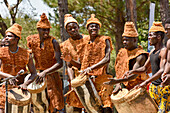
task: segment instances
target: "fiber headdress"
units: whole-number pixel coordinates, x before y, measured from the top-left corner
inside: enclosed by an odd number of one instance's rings
[[[37,23],[37,28],[52,28],[48,19],[47,18],[47,17],[44,12],[41,16],[40,22],[39,20]]]
[[[77,25],[79,25],[77,21],[73,18],[71,14],[65,14],[64,19],[64,24],[65,30],[67,25],[67,24],[72,23],[77,23]]]
[[[21,39],[21,35],[22,27],[18,24],[16,23],[14,24],[10,27],[7,29],[5,33],[10,32],[12,32],[13,33]]]
[[[127,37],[138,37],[138,33],[133,22],[126,22],[124,28],[124,34],[123,32],[122,37],[126,36]]]
[[[102,25],[98,19],[96,17],[95,19],[95,14],[91,14],[91,19],[90,17],[87,21],[86,28],[87,28],[89,24],[94,23],[99,24],[99,25],[101,29],[101,25]]]
[[[165,33],[165,30],[162,24],[162,22],[153,22],[153,24],[150,29],[149,32],[154,32],[161,31]]]

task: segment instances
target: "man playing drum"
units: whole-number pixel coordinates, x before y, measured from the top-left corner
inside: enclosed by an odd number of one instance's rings
[[[120,49],[120,50],[117,56],[115,63],[116,78],[118,78],[119,79],[110,78],[112,79],[108,82],[105,82],[105,84],[112,85],[116,84],[116,86],[113,92],[114,93],[118,92],[121,88],[121,84],[123,81],[123,87],[125,84],[125,87],[129,90],[131,89],[138,84],[141,83],[149,77],[148,75],[144,74],[140,74],[126,77],[125,79],[124,77],[124,73],[127,71],[134,69],[136,69],[144,65],[145,62],[148,57],[149,54],[145,51],[143,50],[141,46],[137,46],[137,40],[138,34],[133,22],[126,22],[124,28],[124,33],[122,34],[123,40],[123,42],[124,48]]]
[[[166,62],[166,54],[165,54],[167,50],[163,45],[163,41],[165,32],[165,30],[161,22],[153,22],[153,24],[150,29],[149,32],[149,43],[155,47],[150,53],[150,55],[145,64],[140,68],[132,70],[126,73],[130,75],[133,73],[134,74],[138,74],[146,72],[146,70],[150,67],[150,63],[151,63],[152,73],[154,75],[142,83],[141,82],[140,87],[144,87],[150,82],[152,82],[150,86],[149,87],[149,91],[151,98],[153,98],[157,104],[158,106],[158,113],[168,113],[170,110],[170,86],[165,86],[164,88],[161,84],[162,80],[161,78],[161,74],[159,74],[163,71],[159,68],[164,66]]]
[[[71,14],[66,14],[65,17],[64,22],[65,24],[65,28],[67,32],[70,36],[67,40],[60,44],[60,47],[62,52],[62,56],[61,58],[67,62],[67,73],[69,77],[70,81],[74,79],[77,75],[75,71],[74,72],[75,67],[77,67],[80,69],[80,61],[81,63],[84,50],[83,52],[83,37],[79,32],[79,25],[77,21],[73,18]],[[66,99],[67,104],[74,107],[73,110],[81,113],[83,106],[80,101],[75,92],[73,91],[68,95],[67,96],[67,101]],[[74,68],[73,66],[74,64],[75,66]],[[72,89],[71,87],[70,89]]]
[[[18,24],[16,23],[11,26],[11,27],[6,30],[6,35],[4,39],[5,45],[8,47],[4,47],[0,48],[0,58],[2,63],[1,66],[1,71],[5,73],[12,74],[10,75],[16,76],[18,72],[22,69],[26,72],[26,65],[27,65],[29,70],[31,74],[31,75],[27,81],[23,83],[23,80],[22,80],[18,78],[19,83],[21,80],[22,82],[22,83],[19,87],[24,90],[26,90],[28,85],[34,80],[37,74],[36,71],[33,61],[32,56],[29,51],[20,47],[18,47],[18,43],[21,38],[21,33],[22,27]],[[2,85],[2,87],[0,87],[0,112],[2,113],[4,112],[5,104],[5,89]]]
[[[106,73],[107,69],[107,65],[110,61],[110,54],[113,48],[112,47],[112,42],[110,37],[108,36],[99,35],[98,33],[100,28],[101,28],[101,24],[99,20],[97,18],[96,19],[94,14],[91,14],[91,19],[90,17],[87,21],[86,27],[89,33],[84,41],[85,45],[84,55],[83,59],[81,63],[81,72],[86,74],[86,73],[91,77],[95,87],[101,99],[103,106],[103,112],[106,113],[110,113],[112,112],[111,107],[112,109],[112,103],[110,98],[113,88],[112,86],[105,85],[103,84],[107,79],[112,77],[111,75],[107,75]]]
[[[62,88],[62,82],[60,78],[60,76],[58,72],[53,72],[62,67],[62,61],[60,58],[61,55],[59,43],[54,39],[56,38],[49,35],[51,26],[49,21],[46,16],[44,12],[41,16],[41,20],[38,22],[37,23],[37,29],[39,34],[32,35],[27,37],[27,46],[31,49],[33,54],[34,54],[35,64],[36,69],[40,70],[41,73],[38,74],[38,77],[37,82],[42,82],[45,77],[47,81],[47,88],[49,103],[49,110],[52,112],[56,112],[54,111],[60,110],[64,108],[64,102]]]

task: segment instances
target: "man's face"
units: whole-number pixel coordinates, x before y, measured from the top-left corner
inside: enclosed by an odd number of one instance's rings
[[[5,44],[5,46],[9,46],[12,45],[17,44],[17,40],[19,39],[15,38],[15,35],[13,33],[9,32],[7,32],[4,39],[3,40]]]
[[[135,49],[133,48],[136,47],[136,39],[131,37],[123,37],[122,41],[123,40],[124,49],[125,48],[129,50]]]
[[[154,32],[150,32],[149,35],[149,37],[148,37],[150,45],[154,45],[158,43],[158,39],[156,33]]]
[[[100,24],[92,23],[88,25],[88,31],[90,36],[92,37],[96,37],[98,34],[100,28],[99,25]]]
[[[170,40],[170,24],[165,24],[166,35]]]
[[[38,28],[39,36],[44,39],[48,38],[49,37],[50,29],[51,28]]]
[[[79,35],[79,26],[75,23],[69,23],[68,25],[67,23],[66,30],[71,37],[74,37]]]

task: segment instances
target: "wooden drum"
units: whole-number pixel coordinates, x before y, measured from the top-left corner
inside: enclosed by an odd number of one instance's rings
[[[118,95],[113,95],[112,93],[111,98],[111,99],[116,108],[119,113],[142,113],[140,112],[149,113],[157,113],[157,110],[158,108],[156,104],[152,98],[150,96],[145,89],[141,88],[137,89],[134,89],[128,92],[128,90],[126,89],[124,89],[117,94]]]
[[[48,108],[49,106],[47,94],[47,83],[45,79],[44,82],[40,84],[36,84],[36,83],[35,81],[30,84],[29,84],[27,88],[29,92],[30,92],[32,97],[31,98],[32,103],[33,107],[33,109],[34,113],[48,113]],[[25,81],[27,81],[30,76],[30,74],[25,77]]]
[[[89,77],[85,82],[86,83],[81,84],[81,86],[76,86],[74,89],[74,90],[78,96],[81,102],[88,113],[102,113],[102,109],[101,107],[102,103],[99,95],[98,94],[98,93],[95,88],[93,83]]]
[[[24,95],[22,91],[23,90],[16,88],[12,88],[14,89],[9,90],[8,95],[8,113],[29,113],[30,107],[29,109],[30,105],[31,99],[31,94],[27,91],[26,90]]]

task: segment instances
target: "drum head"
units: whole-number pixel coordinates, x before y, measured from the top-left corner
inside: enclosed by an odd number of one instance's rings
[[[31,93],[39,93],[43,91],[47,86],[47,83],[45,79],[43,80],[45,81],[40,84],[36,84],[35,80],[27,86],[28,91]],[[30,73],[29,76],[28,74],[25,78],[25,81],[27,81],[31,75]]]
[[[22,90],[17,88],[14,88],[12,89],[8,92],[8,101],[9,103],[21,106],[28,105],[29,104],[31,100],[31,96],[29,92],[30,91],[24,91],[24,94]]]
[[[123,88],[123,89],[119,91],[116,95],[112,94],[111,96],[111,100],[113,103],[117,101],[122,100],[124,96],[128,94],[129,90],[128,92],[128,89]]]

